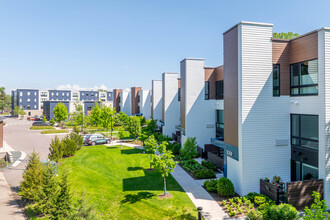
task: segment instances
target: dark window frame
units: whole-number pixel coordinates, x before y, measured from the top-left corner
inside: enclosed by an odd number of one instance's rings
[[[216,100],[223,100],[224,98],[224,81],[222,80],[217,81],[215,82],[216,94]]]
[[[273,84],[273,96],[275,97],[279,97],[281,95],[280,84],[281,80],[279,79],[281,79],[280,74],[281,76],[280,71],[280,64],[273,64],[273,73],[272,71],[273,77],[273,82],[272,80]],[[278,72],[277,70],[278,74],[278,78],[279,84],[278,86],[274,86],[274,71],[275,67],[278,67]],[[274,94],[274,90],[278,90],[278,94]]]
[[[205,100],[209,100],[210,98],[210,85],[209,81],[205,81]]]
[[[181,101],[181,88],[178,88],[178,101]]]
[[[301,65],[302,63],[312,61],[317,60],[318,63],[318,58],[315,59],[312,59],[299,62],[290,64],[290,96],[318,96],[318,93],[319,89],[317,88],[317,93],[301,94],[301,88],[311,87],[318,87],[318,83],[316,84],[300,85],[301,71]],[[297,64],[301,64],[299,66],[299,72],[298,79],[299,85],[297,86],[292,86],[292,66]],[[294,94],[292,93],[292,89],[295,89],[293,88],[298,88],[298,94]],[[318,81],[319,79],[319,69],[318,71]]]
[[[221,128],[223,136],[222,134],[223,138],[224,136],[224,110],[218,110],[217,108],[216,113],[216,135],[218,138],[218,125],[223,125],[223,128]],[[222,111],[223,113],[223,122],[219,122],[219,112]]]
[[[319,140],[312,139],[303,137],[301,137],[301,116],[317,116],[318,121],[318,127],[319,125],[319,115],[309,114],[290,114],[290,140],[291,146],[298,147],[304,149],[312,150],[315,151],[319,151],[319,146],[317,150],[312,148],[305,147],[301,145],[301,140],[309,141],[318,143],[318,146],[319,144]],[[292,130],[293,126],[292,120],[293,122],[293,117],[291,116],[299,116],[299,136],[295,136],[292,134],[293,128]],[[293,144],[292,138],[293,140],[293,138],[297,139],[299,142],[299,144]]]

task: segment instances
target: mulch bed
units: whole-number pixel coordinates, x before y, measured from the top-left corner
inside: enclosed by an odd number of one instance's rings
[[[184,167],[178,164],[176,165],[178,165],[187,173],[195,180],[200,180],[201,179],[196,179],[195,176],[196,175],[192,172],[188,172],[186,169],[182,168]]]

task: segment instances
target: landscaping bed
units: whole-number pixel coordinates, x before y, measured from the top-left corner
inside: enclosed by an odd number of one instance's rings
[[[55,129],[52,129],[48,130],[44,130],[39,133],[44,134],[52,134],[65,133],[69,133],[69,130],[64,130],[66,129],[63,130]]]
[[[216,178],[216,174],[215,172],[217,169],[217,167],[213,164],[212,163],[207,161],[203,161],[202,164],[199,164],[196,160],[192,159],[188,160],[182,160],[178,162],[178,165],[188,173],[192,178],[196,180],[199,179],[211,179]]]
[[[30,130],[55,130],[55,127],[51,126],[34,126],[30,127]]]

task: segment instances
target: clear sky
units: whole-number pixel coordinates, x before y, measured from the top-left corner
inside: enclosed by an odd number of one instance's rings
[[[262,0],[256,1],[208,0],[80,0],[0,0],[0,86],[5,86],[7,93],[16,88],[37,88],[41,89],[71,87],[94,88],[104,87],[109,88],[125,88],[133,86],[141,86],[150,90],[152,79],[161,79],[161,72],[179,72],[179,62],[186,57],[206,58],[206,66],[217,66],[223,63],[222,33],[240,21],[251,21],[273,23],[275,32],[286,32],[290,31],[302,34],[325,26],[330,27],[330,1],[281,0],[273,1]]]

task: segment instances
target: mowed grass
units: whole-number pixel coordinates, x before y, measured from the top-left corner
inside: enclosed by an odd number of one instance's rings
[[[30,130],[52,130],[56,129],[52,126],[34,126],[30,127]]]
[[[148,171],[149,165],[149,155],[142,154],[142,150],[125,147],[97,145],[97,146],[84,147],[72,157],[61,160],[62,164],[59,167],[60,172],[67,170],[74,197],[80,196],[81,192],[85,191],[87,197],[92,204],[94,204],[97,211],[104,219],[196,219],[197,212],[195,207],[184,191],[171,175],[167,179],[167,188],[172,197],[165,199],[161,199],[157,196],[163,193],[163,179],[160,174],[155,171]]]
[[[66,129],[60,130],[50,129],[48,130],[44,130],[39,133],[44,134],[50,134],[65,133],[69,133],[69,130],[64,130]]]

